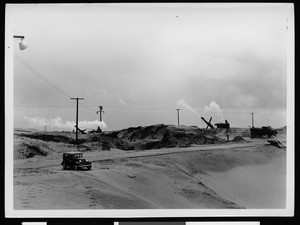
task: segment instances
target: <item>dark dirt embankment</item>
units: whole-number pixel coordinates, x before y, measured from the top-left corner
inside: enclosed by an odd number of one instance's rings
[[[30,133],[21,133],[17,136],[24,137],[41,140],[49,142],[49,141],[56,142],[69,143],[73,140],[66,136],[65,136],[62,134],[58,134],[58,132],[53,133],[39,132],[34,132]]]
[[[201,129],[195,126],[178,126],[160,124],[144,127],[132,127],[118,131],[104,132],[100,134],[97,133],[79,134],[78,142],[82,149],[86,151],[103,150],[108,150],[111,148],[115,148],[125,150],[143,150],[178,147],[189,147],[196,144],[211,144],[224,142],[224,138],[217,135],[216,134],[222,131],[217,129],[211,130],[207,130],[204,134],[204,129]],[[75,133],[71,132],[43,132],[39,131],[27,132],[19,129],[15,131],[15,138],[22,138],[28,141],[33,140],[31,141],[37,140],[45,142],[51,142],[75,145],[76,143]]]
[[[245,137],[250,137],[249,129],[233,128],[229,130],[223,129],[201,129],[195,126],[179,126],[158,124],[156,125],[141,127],[130,127],[130,128],[117,131],[108,131],[100,133],[91,133],[83,134],[79,133],[78,137],[79,149],[84,152],[89,151],[108,151],[112,148],[128,151],[129,150],[146,150],[166,148],[184,148],[196,145],[209,144],[219,144],[229,142],[246,142]],[[15,130],[15,155],[17,159],[24,158],[28,158],[36,156],[45,156],[51,153],[58,153],[72,150],[76,145],[76,137],[74,132],[68,132],[48,131],[50,132],[36,131],[26,132],[26,130],[21,130]]]

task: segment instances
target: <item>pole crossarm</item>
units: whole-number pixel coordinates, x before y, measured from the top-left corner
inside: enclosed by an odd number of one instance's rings
[[[80,100],[84,100],[84,98],[69,98],[72,100],[78,100],[76,99]]]
[[[18,35],[14,35],[13,38],[17,38],[24,39],[26,37]]]

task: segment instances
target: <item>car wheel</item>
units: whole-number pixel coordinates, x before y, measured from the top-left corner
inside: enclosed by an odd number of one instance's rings
[[[75,166],[75,170],[79,170],[79,167],[77,166]]]

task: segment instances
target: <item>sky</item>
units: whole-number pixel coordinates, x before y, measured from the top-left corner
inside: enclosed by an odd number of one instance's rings
[[[202,4],[198,3],[162,4],[106,4],[16,4],[7,6],[6,15],[11,23],[14,35],[24,35],[29,47],[22,51],[18,47],[18,40],[14,38],[13,75],[13,119],[14,127],[54,130],[74,130],[76,115],[76,101],[69,99],[79,97],[85,99],[79,101],[79,128],[96,129],[98,125],[105,130],[113,130],[157,124],[178,124],[178,111],[180,125],[193,125],[202,128],[207,127],[200,117],[211,118],[213,123],[228,121],[232,127],[248,127],[252,125],[252,113],[254,113],[254,125],[258,127],[268,125],[277,128],[287,125],[288,57],[288,33],[291,28],[291,4]],[[97,112],[100,105],[103,106],[102,123]]]

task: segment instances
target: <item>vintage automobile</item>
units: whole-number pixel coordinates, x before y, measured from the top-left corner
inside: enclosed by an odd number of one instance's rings
[[[264,126],[260,128],[258,128],[254,127],[250,128],[251,136],[251,138],[261,137],[266,136],[270,138],[270,137],[275,136],[276,136],[277,132],[277,131],[273,129],[269,126]]]
[[[65,152],[67,153],[63,153],[63,160],[61,164],[62,165],[64,170],[67,169],[71,169],[80,170],[85,169],[90,170],[92,167],[92,163],[89,161],[83,158],[83,154],[80,152]]]

